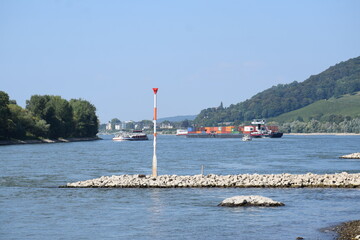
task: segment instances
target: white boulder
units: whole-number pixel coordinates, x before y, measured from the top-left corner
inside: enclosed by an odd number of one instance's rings
[[[236,207],[241,206],[256,206],[267,207],[282,206],[286,205],[284,203],[278,202],[266,197],[254,195],[249,195],[251,196],[236,196],[223,200],[218,206]]]
[[[360,152],[358,153],[354,153],[342,156],[339,158],[348,159],[360,159]]]

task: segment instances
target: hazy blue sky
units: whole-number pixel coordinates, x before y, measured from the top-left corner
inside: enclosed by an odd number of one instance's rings
[[[242,1],[238,0],[206,1],[195,0],[163,1],[132,1],[50,0],[0,0],[0,89],[6,92],[23,107],[32,94],[59,95],[66,99],[81,98],[88,100],[95,105],[101,121],[105,122],[115,117],[121,120],[133,120],[152,119],[153,99],[152,87],[159,87],[158,98],[159,117],[198,114],[202,109],[219,105],[222,100],[225,106],[245,100],[257,93],[279,83],[289,83],[295,80],[302,81],[334,64],[360,55],[360,1],[340,0],[336,1],[326,0]]]

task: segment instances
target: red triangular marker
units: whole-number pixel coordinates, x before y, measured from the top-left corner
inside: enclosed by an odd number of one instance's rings
[[[153,88],[154,94],[157,94],[158,88]]]

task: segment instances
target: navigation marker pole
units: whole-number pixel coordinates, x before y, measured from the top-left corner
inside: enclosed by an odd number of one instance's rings
[[[156,133],[157,117],[157,94],[158,88],[153,88],[154,96],[154,120],[153,118],[154,126],[154,135],[153,148],[154,146],[153,152],[152,169],[152,175],[153,177],[157,177],[157,162],[156,149],[157,131]]]

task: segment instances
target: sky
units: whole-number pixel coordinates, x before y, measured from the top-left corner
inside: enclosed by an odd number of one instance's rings
[[[101,123],[105,123],[114,118],[139,121],[145,119],[151,120],[153,116],[153,87],[158,88],[158,118],[185,115],[194,115],[206,108],[219,106],[222,101],[225,106],[241,102],[274,85],[306,80],[309,76],[317,74],[338,63],[360,55],[360,0],[302,0],[275,0],[269,1],[261,0],[183,0],[179,1],[155,0],[107,1],[81,0],[0,0],[0,91],[4,91],[23,108],[32,95],[58,95],[66,99],[85,99],[95,105]]]

